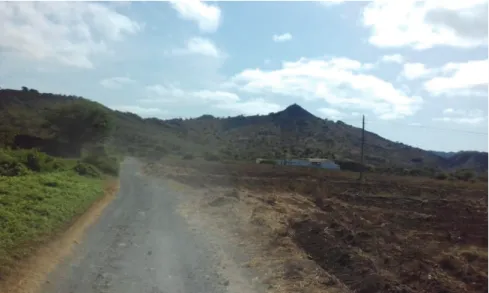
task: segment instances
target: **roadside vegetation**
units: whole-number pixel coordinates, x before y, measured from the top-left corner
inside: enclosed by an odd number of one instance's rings
[[[29,135],[28,129],[7,133],[11,140],[3,139],[0,150],[0,280],[14,273],[19,262],[32,255],[39,247],[70,226],[73,221],[87,210],[95,201],[103,196],[108,183],[118,175],[119,160],[106,151],[106,142],[112,132],[110,116],[104,109],[96,104],[83,101],[74,101],[67,104],[57,106],[44,113],[37,122],[47,136],[43,139]]]

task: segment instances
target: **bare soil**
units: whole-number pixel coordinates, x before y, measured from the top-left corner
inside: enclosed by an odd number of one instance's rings
[[[449,182],[420,178],[367,175],[364,183],[357,180],[357,174],[296,167],[166,160],[146,165],[147,174],[166,178],[195,195],[194,200],[181,207],[181,212],[197,226],[226,234],[241,254],[249,256],[245,265],[255,268],[262,283],[266,284],[269,292],[357,292],[362,293],[385,292],[487,292],[487,196],[487,183]]]

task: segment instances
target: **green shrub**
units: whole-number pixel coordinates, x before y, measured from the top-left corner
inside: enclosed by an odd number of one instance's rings
[[[47,171],[48,168],[47,163],[49,162],[47,159],[49,156],[34,149],[24,149],[20,150],[13,150],[9,152],[11,156],[15,158],[16,161],[21,163],[31,170],[36,172]]]
[[[28,153],[26,159],[26,166],[30,169],[37,172],[40,172],[43,164],[44,163],[43,160],[42,155],[39,155],[39,153],[33,152],[32,153]]]
[[[278,163],[274,160],[268,159],[264,159],[260,161],[260,164],[266,164],[275,165]]]
[[[482,172],[484,173],[478,174],[480,175],[476,178],[480,181],[487,182],[488,180],[488,173],[486,172]]]
[[[13,157],[6,153],[5,151],[1,150],[0,153],[0,176],[16,176],[25,175],[29,173],[29,170],[20,162]]]
[[[101,177],[101,174],[99,170],[94,166],[90,164],[85,163],[80,161],[78,161],[76,165],[74,166],[73,170],[79,174],[79,175],[84,176],[90,177],[97,178]]]
[[[194,155],[190,154],[186,154],[182,156],[182,159],[186,160],[190,160],[194,159]]]
[[[101,155],[89,154],[81,159],[81,162],[83,162],[94,166],[104,173],[111,175],[118,175],[119,171],[119,164],[116,158],[111,157],[106,155]]]
[[[465,181],[469,181],[469,180],[474,178],[475,176],[474,172],[470,170],[457,170],[454,175],[457,179]]]
[[[3,152],[14,158],[14,160],[22,164],[30,170],[37,172],[47,172],[64,170],[68,169],[68,161],[66,160],[55,158],[34,149],[22,149],[20,150],[3,150]]]
[[[348,171],[358,172],[363,171],[367,171],[367,166],[358,162],[346,159],[342,160],[335,160],[335,163],[339,165],[341,170]]]
[[[435,179],[442,180],[446,180],[448,177],[449,176],[445,173],[441,172],[442,173],[439,173],[435,175]]]
[[[219,156],[218,156],[215,154],[209,153],[205,153],[204,155],[204,159],[207,161],[218,161],[220,160]]]

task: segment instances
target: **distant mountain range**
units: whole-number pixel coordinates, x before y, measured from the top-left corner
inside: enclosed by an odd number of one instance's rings
[[[294,104],[281,111],[267,115],[245,116],[222,118],[205,115],[191,119],[178,119],[162,120],[154,118],[144,119],[134,114],[112,111],[116,122],[116,128],[112,142],[115,148],[132,154],[161,153],[174,153],[213,154],[224,159],[252,160],[256,158],[311,157],[320,157],[341,160],[357,161],[360,159],[361,129],[341,122],[318,118],[298,105]],[[487,172],[488,164],[487,152],[462,152],[450,153],[429,151],[386,139],[366,130],[365,163],[374,167],[429,168],[448,170],[464,168]],[[79,97],[42,93],[32,90],[0,90],[0,122],[4,129],[14,129],[18,132],[26,132],[39,135],[43,111],[59,103],[64,103],[72,99],[80,99]]]
[[[273,157],[278,158],[284,155],[284,149],[291,157],[324,157],[336,159],[358,161],[360,157],[361,135],[361,129],[344,123],[340,121],[336,122],[316,117],[298,105],[293,104],[282,111],[261,116],[243,116],[224,118],[218,118],[208,115],[193,119],[182,120],[178,119],[167,120],[166,123],[177,126],[179,130],[185,131],[185,136],[193,141],[205,138],[207,143],[211,143],[223,152],[230,154],[236,153],[245,158],[264,157]],[[369,165],[382,167],[393,166],[409,168],[420,168],[427,167],[448,170],[466,168],[481,171],[487,170],[487,153],[475,152],[460,152],[447,156],[417,148],[398,142],[391,141],[366,130],[365,161]]]

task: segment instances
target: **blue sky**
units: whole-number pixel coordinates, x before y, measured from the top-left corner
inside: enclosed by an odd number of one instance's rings
[[[176,117],[195,117],[204,114],[223,116],[262,114],[278,111],[296,102],[315,115],[359,126],[362,114],[366,115],[367,129],[389,139],[428,149],[449,151],[464,150],[487,150],[487,134],[488,122],[487,0],[413,2],[409,1],[335,2],[205,2],[184,0],[167,2],[0,2],[0,86],[16,88],[23,86],[44,91],[79,95],[100,102],[114,109],[133,112],[145,117],[171,118]]]

